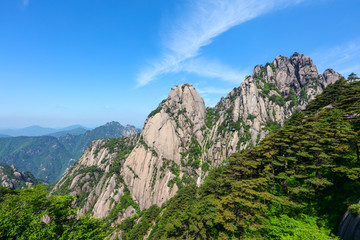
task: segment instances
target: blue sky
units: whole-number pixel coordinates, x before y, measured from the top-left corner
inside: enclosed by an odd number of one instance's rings
[[[76,124],[92,127],[98,126],[110,121],[118,121],[123,124],[131,124],[141,127],[148,114],[167,96],[172,86],[187,82],[192,83],[204,99],[207,106],[213,106],[234,87],[238,87],[246,75],[250,75],[254,66],[272,61],[277,55],[290,56],[296,51],[312,58],[321,73],[330,67],[346,76],[352,71],[360,75],[360,1],[356,0],[185,0],[133,0],[129,1],[109,0],[0,0],[0,128],[18,128],[37,124],[48,127],[60,127]]]

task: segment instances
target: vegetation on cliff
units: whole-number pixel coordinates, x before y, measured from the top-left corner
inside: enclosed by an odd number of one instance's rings
[[[93,219],[88,216],[77,218],[76,211],[72,206],[73,196],[57,196],[47,197],[48,193],[43,186],[39,185],[34,187],[20,190],[13,190],[9,188],[0,187],[0,239],[41,239],[45,240],[62,239],[104,239],[106,235],[107,230],[104,225],[100,220]]]
[[[230,239],[234,238],[259,239],[337,239],[332,234],[337,233],[337,227],[345,211],[360,195],[360,170],[359,166],[360,126],[360,82],[349,83],[344,78],[327,88],[324,92],[308,105],[305,111],[295,113],[285,126],[264,139],[258,146],[248,151],[234,154],[225,165],[211,172],[201,187],[191,186],[180,190],[175,197],[170,200],[158,210],[162,214],[147,214],[150,209],[136,215],[121,224],[119,228],[123,231],[123,239],[134,239],[135,229],[147,227],[137,238],[149,233],[149,239],[177,239],[181,238],[204,239]],[[150,220],[145,220],[153,224],[143,224],[141,216],[146,214],[154,217]]]

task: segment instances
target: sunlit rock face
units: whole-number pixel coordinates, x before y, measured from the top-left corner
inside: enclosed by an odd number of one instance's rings
[[[205,124],[206,110],[205,105],[203,100],[191,84],[183,84],[172,88],[167,98],[160,104],[158,108],[151,113],[146,121],[138,143],[136,147],[124,163],[124,167],[121,173],[130,191],[132,196],[139,204],[141,209],[147,208],[154,204],[161,205],[174,195],[178,189],[177,184],[171,183],[172,180],[177,177],[181,179],[187,167],[183,164],[187,159],[182,158],[182,153],[184,153],[190,144],[193,138],[198,142],[202,142],[203,136],[201,129]],[[175,172],[174,169],[181,170]]]
[[[179,188],[193,183],[200,185],[211,169],[217,167],[233,153],[255,145],[275,128],[282,126],[289,117],[297,110],[304,109],[308,102],[323,91],[325,87],[339,79],[341,75],[330,69],[326,70],[323,74],[319,74],[311,59],[303,55],[295,54],[289,58],[281,56],[276,57],[274,61],[264,66],[260,65],[254,68],[252,76],[247,76],[240,86],[234,89],[213,108],[206,108],[204,102],[192,84],[181,84],[172,88],[167,98],[163,100],[155,110],[149,114],[140,135],[123,139],[122,148],[131,147],[131,151],[124,154],[120,154],[123,149],[118,148],[114,149],[108,146],[108,140],[95,140],[80,159],[64,176],[54,188],[54,193],[65,192],[77,196],[78,202],[82,203],[78,214],[83,215],[90,212],[95,217],[102,218],[111,215],[112,211],[118,207],[121,200],[128,193],[134,202],[131,206],[126,206],[118,213],[117,218],[118,223],[135,213],[137,209],[145,209],[154,204],[160,206],[176,194]]]

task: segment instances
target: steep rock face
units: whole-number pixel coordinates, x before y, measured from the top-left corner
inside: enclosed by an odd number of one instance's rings
[[[146,121],[137,146],[126,160],[121,172],[133,198],[139,203],[140,209],[147,208],[153,204],[161,205],[175,194],[179,188],[174,179],[181,180],[186,167],[184,155],[193,141],[201,142],[203,138],[201,129],[205,124],[206,111],[204,102],[191,84],[183,84],[172,88],[168,98],[161,103],[158,108],[151,113]]]
[[[79,214],[85,214],[90,212],[96,217],[109,217],[118,223],[135,211],[148,208],[153,204],[161,205],[174,195],[180,187],[193,183],[201,184],[210,169],[217,166],[234,152],[245,149],[256,144],[270,132],[276,128],[283,125],[293,112],[299,109],[303,109],[310,100],[323,91],[326,86],[339,79],[340,75],[332,70],[326,70],[322,75],[317,73],[317,69],[310,58],[299,54],[295,54],[290,58],[279,56],[272,62],[262,66],[255,66],[252,76],[248,76],[240,86],[232,91],[213,108],[205,108],[204,102],[191,84],[183,84],[172,88],[167,98],[150,114],[145,122],[141,134],[131,138],[122,138],[117,140],[117,147],[111,147],[108,142],[113,140],[96,140],[81,158],[56,185],[53,193],[70,193],[77,196],[77,204],[81,207]]]
[[[124,137],[116,139],[101,139],[93,141],[92,143],[79,160],[73,166],[58,182],[53,189],[51,194],[70,194],[76,197],[76,205],[80,207],[78,214],[81,216],[90,212],[95,218],[104,218],[110,215],[114,222],[118,217],[123,219],[122,212],[128,217],[130,213],[128,209],[131,204],[135,206],[131,209],[138,209],[137,204],[133,201],[131,201],[131,197],[127,188],[122,178],[119,174],[124,161],[135,145],[138,139],[139,135],[128,137]],[[136,210],[130,212],[135,214]]]
[[[37,179],[29,172],[22,172],[17,169],[14,165],[9,166],[9,165],[0,163],[0,186],[5,187],[9,187],[15,189],[19,189],[27,187],[29,187],[32,185],[36,184],[45,183],[42,181]]]
[[[270,132],[274,129],[283,125],[286,120],[296,111],[300,109],[304,109],[307,103],[321,93],[325,87],[339,79],[341,75],[330,69],[326,70],[323,74],[319,74],[311,59],[303,55],[296,53],[289,58],[281,56],[276,57],[274,61],[263,66],[259,65],[254,68],[252,76],[247,76],[243,83],[237,88],[231,91],[226,98],[222,98],[216,106],[214,110],[218,117],[214,127],[213,127],[208,141],[214,144],[207,153],[207,157],[215,159],[217,164],[236,151],[242,150],[250,146],[254,146]]]

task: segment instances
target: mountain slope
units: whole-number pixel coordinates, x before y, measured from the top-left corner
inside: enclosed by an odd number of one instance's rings
[[[177,191],[185,186],[195,183],[200,186],[210,169],[217,167],[233,152],[244,149],[255,144],[271,131],[283,125],[293,112],[303,107],[329,84],[336,81],[340,76],[332,70],[326,70],[322,75],[317,73],[316,67],[312,64],[312,60],[303,55],[295,54],[290,59],[279,56],[271,63],[263,67],[259,66],[255,67],[253,76],[246,78],[239,88],[235,89],[213,109],[205,107],[204,102],[191,84],[183,84],[172,88],[168,96],[148,117],[138,140],[128,157],[122,161],[122,166],[119,174],[123,180],[124,190],[130,193],[130,202],[134,201],[133,207],[138,204],[139,209],[143,210],[154,204],[159,206],[175,195]],[[111,168],[107,158],[103,157],[92,165],[100,167],[104,163]],[[72,172],[63,177],[70,180],[83,173]],[[72,185],[72,189],[81,188],[82,183]],[[86,161],[80,161],[79,165],[86,166]],[[72,192],[73,195],[79,195],[81,190]],[[61,191],[68,192],[63,186]],[[104,143],[98,143],[100,148]],[[93,191],[89,187],[88,192]]]
[[[58,139],[50,136],[44,136],[42,137],[22,137],[0,138],[0,162],[17,166],[22,171],[28,171],[34,174],[38,178],[43,179],[50,182],[56,180],[59,175],[69,166],[69,161],[71,160],[71,156],[61,143],[59,143]]]
[[[129,136],[134,135],[140,132],[140,129],[134,128],[136,127],[129,125],[123,126],[119,123],[114,121],[105,124],[105,125],[95,128],[96,129],[86,131],[84,134],[77,135],[71,134],[67,134],[59,137],[59,140],[65,147],[75,159],[78,159],[90,144],[93,140],[97,139],[106,138],[116,138],[124,136]]]
[[[140,130],[128,125],[124,127],[120,124],[115,122],[111,122],[80,135],[72,135],[68,134],[58,138],[50,136],[30,137],[22,137],[0,138],[0,162],[16,166],[22,171],[30,171],[36,177],[51,183],[59,179],[63,174],[81,155],[92,141],[98,138],[120,137],[124,135],[135,134]]]
[[[50,136],[56,137],[58,138],[67,134],[73,135],[77,135],[84,134],[87,130],[88,132],[88,130],[82,127],[77,127],[79,128],[70,129],[68,130],[58,131],[54,133],[48,134]]]
[[[94,217],[105,217],[110,215],[111,221],[115,221],[118,217],[122,218],[130,216],[138,210],[137,204],[132,200],[126,185],[120,173],[122,167],[126,158],[132,150],[139,138],[139,134],[133,136],[114,139],[101,139],[93,141],[89,147],[82,156],[67,172],[57,183],[53,189],[51,194],[61,194],[59,195],[70,194],[76,196],[76,205],[80,208],[79,215],[84,215],[90,211]]]
[[[181,189],[176,195],[160,208],[154,206],[126,220],[120,225],[121,239],[143,238],[152,239],[180,239],[185,238],[202,239],[335,239],[329,232],[337,233],[338,226],[345,211],[360,195],[359,181],[360,117],[360,82],[348,83],[343,79],[330,86],[318,97],[308,105],[305,111],[294,114],[284,127],[267,137],[256,147],[242,153],[236,153],[222,166],[212,172],[201,187],[194,185]],[[355,204],[349,209],[359,214],[359,204]],[[358,230],[357,226],[351,226]]]

